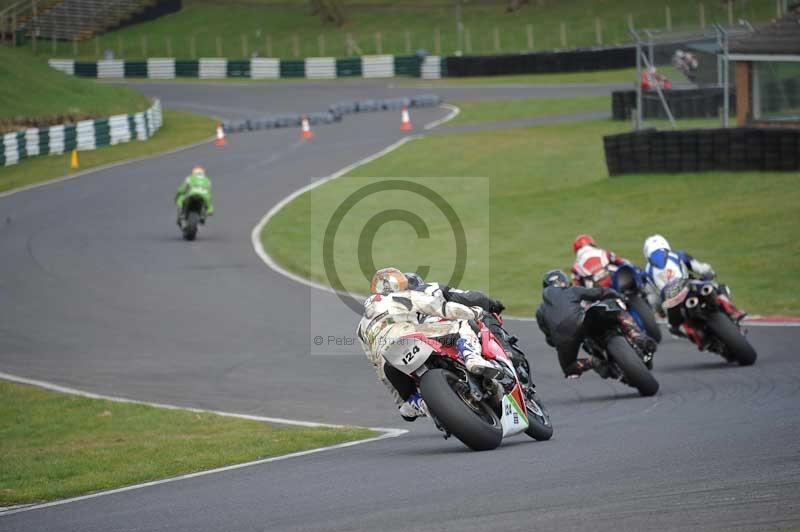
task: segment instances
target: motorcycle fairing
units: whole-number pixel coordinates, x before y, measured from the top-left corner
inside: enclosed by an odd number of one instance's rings
[[[502,400],[502,413],[501,422],[503,430],[503,436],[505,437],[520,433],[527,429],[530,424],[528,418],[524,400],[522,397],[521,387],[517,384],[512,392],[504,396]]]
[[[382,350],[382,355],[389,364],[401,371],[409,375],[413,374],[417,370],[427,361],[430,356],[436,352],[444,352],[442,345],[420,333],[405,335],[390,343],[386,348]]]

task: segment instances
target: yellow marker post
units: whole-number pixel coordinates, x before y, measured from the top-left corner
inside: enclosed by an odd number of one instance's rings
[[[77,150],[73,149],[71,153],[71,157],[70,166],[71,169],[77,169],[79,166]]]

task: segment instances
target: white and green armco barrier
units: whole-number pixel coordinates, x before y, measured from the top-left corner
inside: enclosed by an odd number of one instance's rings
[[[286,78],[331,79],[344,77],[387,78],[398,76],[421,77],[425,79],[437,79],[443,76],[443,59],[438,56],[411,56],[374,55],[348,58],[320,57],[292,60],[272,58],[255,58],[240,60],[220,58],[184,59],[168,58],[151,58],[144,60],[130,60],[114,59],[94,61],[78,61],[52,58],[49,63],[52,67],[72,75],[96,78],[133,78],[170,79],[181,77],[212,79],[227,78],[275,79]]]
[[[155,100],[152,106],[147,110],[140,113],[116,115],[107,118],[81,121],[74,124],[65,124],[42,128],[33,128],[5,134],[0,137],[0,166],[7,166],[15,164],[28,157],[49,154],[60,154],[74,150],[92,150],[105,145],[113,145],[134,140],[147,140],[162,126],[163,118],[160,100]]]

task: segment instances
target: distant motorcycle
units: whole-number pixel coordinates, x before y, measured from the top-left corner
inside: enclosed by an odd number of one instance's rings
[[[583,323],[584,336],[583,347],[589,354],[606,360],[609,373],[608,377],[617,379],[621,382],[637,389],[642,396],[651,396],[657,393],[659,384],[650,371],[652,367],[652,353],[643,352],[629,342],[626,336],[620,328],[617,314],[626,310],[623,300],[613,299],[606,299],[592,303],[586,310]]]
[[[661,341],[662,335],[652,308],[647,302],[641,270],[632,263],[626,262],[620,266],[610,263],[597,269],[589,275],[581,277],[582,285],[588,288],[596,286],[611,287],[625,296],[625,303],[628,311],[637,323],[656,343]]]
[[[421,334],[412,334],[404,337],[385,350],[384,357],[387,363],[413,378],[416,382],[436,427],[443,432],[446,438],[453,435],[473,451],[490,450],[499,446],[503,439],[523,432],[537,440],[547,440],[552,437],[553,429],[548,412],[528,382],[529,369],[514,363],[491,331],[483,322],[479,322],[479,335],[484,357],[495,362],[502,371],[502,376],[492,379],[473,375],[467,371],[454,345],[442,344]],[[514,344],[513,349],[522,354]]]
[[[180,228],[184,239],[188,241],[193,241],[196,237],[199,224],[204,224],[205,222],[207,208],[206,197],[207,191],[190,189],[186,195],[181,213],[178,222]]]
[[[665,310],[677,309],[689,325],[702,333],[708,350],[718,354],[730,362],[736,362],[740,365],[747,366],[754,364],[757,358],[757,353],[747,339],[740,325],[732,320],[720,307],[717,301],[718,295],[721,293],[729,297],[730,293],[726,286],[717,284],[710,280],[696,280],[681,278],[668,283],[662,290]]]

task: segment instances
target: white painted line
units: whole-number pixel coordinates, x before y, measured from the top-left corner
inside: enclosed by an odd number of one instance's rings
[[[260,235],[267,223],[286,205],[301,195],[332,180],[342,176],[363,165],[373,161],[397,149],[411,140],[423,138],[423,135],[412,135],[402,138],[393,144],[330,175],[319,179],[295,191],[282,199],[268,211],[252,230],[251,235],[251,242],[256,253],[267,266],[278,273],[298,283],[320,290],[335,294],[359,298],[364,298],[364,294],[336,290],[329,286],[298,275],[280,266],[265,250],[261,241]],[[763,327],[800,327],[800,322],[755,322],[745,319],[744,324],[748,326]],[[442,104],[441,107],[447,108],[452,111],[444,118],[427,124],[424,129],[429,130],[454,118],[461,112],[459,108],[449,104]],[[504,315],[504,319],[515,321],[535,321],[535,317]]]
[[[751,321],[746,318],[741,324],[746,327],[800,327],[800,322],[790,321]],[[503,315],[505,320],[520,321],[535,321],[535,317]],[[660,325],[666,325],[666,320],[657,319],[657,323]]]
[[[401,434],[407,432],[403,429],[368,427],[313,422],[283,418],[268,417],[234,413],[151,402],[119,397],[93,393],[48,382],[0,372],[0,379],[31,385],[56,392],[89,398],[105,400],[122,403],[137,404],[172,410],[181,410],[200,413],[210,413],[226,417],[230,417],[277,424],[283,424],[296,426],[309,427],[345,428],[364,428],[384,432],[397,432]]]
[[[304,285],[331,293],[360,298],[364,295],[335,290],[331,287],[305,278],[287,270],[278,264],[265,250],[262,244],[260,236],[263,229],[276,214],[287,204],[301,195],[330,181],[340,177],[363,165],[375,160],[397,149],[412,140],[423,137],[416,135],[410,135],[402,138],[389,146],[334,173],[319,179],[295,191],[284,198],[272,207],[256,225],[251,232],[251,243],[256,253],[267,266],[278,273],[294,281]]]
[[[42,182],[14,189],[0,193],[0,198],[8,197],[15,194],[74,179],[97,172],[140,161],[152,159],[185,151],[210,142],[216,138],[214,136],[209,138],[184,146],[153,155],[147,155],[107,164],[89,169],[65,176]]]
[[[53,383],[18,376],[0,372],[0,379],[36,386],[56,392],[122,403],[139,404],[159,408],[213,414],[268,423],[308,427],[347,428],[364,428],[383,433],[375,437],[328,446],[227,466],[129,486],[41,504],[23,505],[0,509],[0,517],[33,510],[51,507],[144,488],[248,467],[300,457],[336,449],[340,449],[400,436],[408,432],[404,429],[339,425],[320,423],[289,419],[258,416],[170,405],[97,394],[63,386]]]
[[[746,327],[800,327],[800,323],[791,321],[777,321],[773,322],[765,321],[749,321],[745,318],[742,322],[742,325]]]
[[[460,108],[450,104],[444,103],[439,106],[450,110],[450,113],[444,117],[438,120],[432,122],[424,126],[424,130],[429,130],[434,128],[455,118],[460,112]]]
[[[363,294],[339,291],[333,288],[298,275],[280,266],[264,249],[260,236],[263,229],[276,214],[289,203],[301,195],[330,181],[340,177],[399,148],[411,140],[423,138],[423,135],[411,135],[402,138],[396,142],[377,152],[353,163],[325,177],[319,179],[293,192],[282,199],[269,210],[256,225],[251,232],[251,243],[256,253],[267,266],[278,273],[298,283],[320,290],[335,294],[359,298],[364,298]],[[450,113],[442,119],[433,122],[425,126],[426,131],[455,117],[461,110],[447,103],[440,106],[449,109]]]

